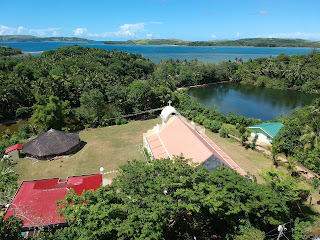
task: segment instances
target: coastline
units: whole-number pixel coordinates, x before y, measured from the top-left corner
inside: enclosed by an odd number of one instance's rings
[[[209,86],[220,84],[227,83],[235,83],[231,80],[229,81],[223,81],[211,83],[202,84],[198,85],[194,85],[183,87],[178,88],[177,90],[187,90],[193,88],[199,88]]]

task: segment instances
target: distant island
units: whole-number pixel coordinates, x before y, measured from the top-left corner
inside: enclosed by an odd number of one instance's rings
[[[152,39],[132,40],[124,41],[126,42],[108,41],[104,42],[104,44],[112,44],[135,45],[159,45],[192,46],[224,46],[247,47],[301,47],[316,48],[320,48],[320,41],[313,41],[301,39],[276,38],[275,38],[245,38],[247,39],[231,40],[224,40],[202,41],[185,41],[177,39]]]
[[[31,35],[4,35],[0,36],[0,42],[94,42],[94,40],[90,40],[82,38],[74,37],[38,37]]]

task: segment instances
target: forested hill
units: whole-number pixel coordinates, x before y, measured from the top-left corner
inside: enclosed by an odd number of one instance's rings
[[[226,40],[204,41],[199,41],[191,42],[190,41],[189,46],[242,46],[263,47],[301,47],[320,48],[320,42],[318,41],[312,41],[301,39],[297,39],[275,38],[246,38],[248,39],[230,40]]]
[[[31,35],[2,35],[4,36],[0,36],[0,42],[93,42],[93,40],[83,39],[85,38],[71,37],[38,37]]]
[[[136,45],[187,45],[191,42],[189,41],[185,41],[178,39],[143,39],[139,40],[130,40],[122,42],[114,41],[107,41],[103,43],[105,44],[111,44]]]
[[[301,39],[296,39],[274,38],[246,38],[248,39],[230,40],[225,40],[203,41],[185,41],[177,39],[152,39],[134,40],[130,40],[123,42],[106,41],[105,44],[119,44],[140,45],[174,45],[197,46],[237,46],[266,47],[301,47],[320,48],[320,41],[312,41]]]

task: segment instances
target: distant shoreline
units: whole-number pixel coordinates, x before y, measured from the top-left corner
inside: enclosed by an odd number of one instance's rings
[[[235,83],[231,80],[229,81],[223,81],[211,83],[202,84],[198,85],[192,85],[184,87],[181,87],[176,90],[188,90],[194,88],[199,88],[209,86],[221,84],[228,83]]]
[[[161,46],[178,47],[207,47],[216,48],[214,47],[223,48],[268,48],[272,49],[281,48],[285,48],[310,49],[314,49],[314,47],[294,47],[290,46],[286,47],[268,47],[248,46],[197,46],[183,45],[165,44],[158,45],[142,44],[122,44],[116,43],[112,44],[104,44],[109,46],[114,45],[121,45],[126,46],[124,45],[137,46]],[[318,48],[315,49],[320,49],[320,47]]]

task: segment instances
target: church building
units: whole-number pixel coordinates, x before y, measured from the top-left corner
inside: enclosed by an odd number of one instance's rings
[[[187,159],[191,158],[193,162],[204,164],[210,171],[222,165],[234,169],[241,175],[245,176],[246,172],[243,170],[209,138],[205,134],[205,129],[197,126],[193,122],[189,123],[174,107],[170,105],[163,109],[160,115],[162,119],[162,124],[158,124],[152,129],[143,134],[143,143],[151,158],[155,159],[168,158],[173,159],[174,156],[180,156],[181,154]]]

